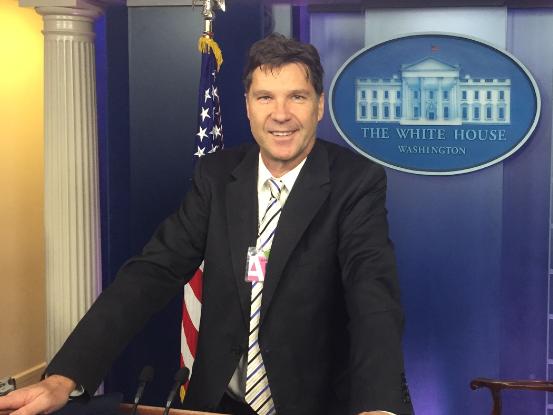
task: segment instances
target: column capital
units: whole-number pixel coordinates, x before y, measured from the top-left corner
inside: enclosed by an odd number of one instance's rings
[[[19,7],[34,7],[40,15],[50,15],[54,14],[59,15],[80,16],[95,19],[101,15],[108,6],[117,5],[125,5],[125,0],[19,0]]]

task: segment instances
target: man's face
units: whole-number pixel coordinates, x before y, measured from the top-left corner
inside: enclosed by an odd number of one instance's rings
[[[296,167],[310,152],[315,142],[317,125],[324,113],[324,95],[318,96],[307,77],[306,66],[296,63],[292,63],[270,70],[264,70],[258,67],[252,74],[252,80],[250,88],[246,95],[246,105],[252,133],[260,148],[261,157],[269,170],[274,176],[279,177]]]

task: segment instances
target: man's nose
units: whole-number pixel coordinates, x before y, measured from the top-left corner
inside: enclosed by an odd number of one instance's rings
[[[285,101],[276,100],[275,103],[272,114],[271,115],[273,119],[274,120],[280,122],[284,122],[288,121],[291,117],[291,116],[287,102]]]

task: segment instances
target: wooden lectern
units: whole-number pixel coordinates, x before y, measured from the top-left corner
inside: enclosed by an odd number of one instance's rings
[[[151,406],[139,405],[136,414],[139,415],[162,415],[164,411],[164,408]],[[171,408],[168,415],[225,415],[221,414],[202,412],[176,409],[175,409]],[[120,409],[119,413],[123,415],[130,415],[132,411],[133,406],[132,404],[122,403],[120,405]],[[0,411],[0,415],[9,415],[11,411]]]
[[[138,405],[136,413],[138,415],[162,415],[164,411],[164,408],[160,407],[149,406],[143,405]],[[224,414],[202,412],[186,410],[176,409],[171,408],[168,415],[222,415]],[[130,415],[132,412],[133,404],[123,403],[120,406],[120,413],[124,415]]]

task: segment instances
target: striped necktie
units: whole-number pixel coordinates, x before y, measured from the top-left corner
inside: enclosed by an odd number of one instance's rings
[[[261,302],[263,286],[263,282],[254,282],[252,285],[251,297],[250,320],[249,343],[248,342],[246,390],[245,398],[247,402],[257,414],[262,415],[275,414],[274,404],[272,399],[267,376],[258,341],[260,314]],[[281,212],[281,204],[279,200],[284,186],[282,181],[272,178],[266,182],[270,190],[271,196],[268,205],[262,216],[257,239],[257,250],[266,252],[270,250],[271,245]]]

